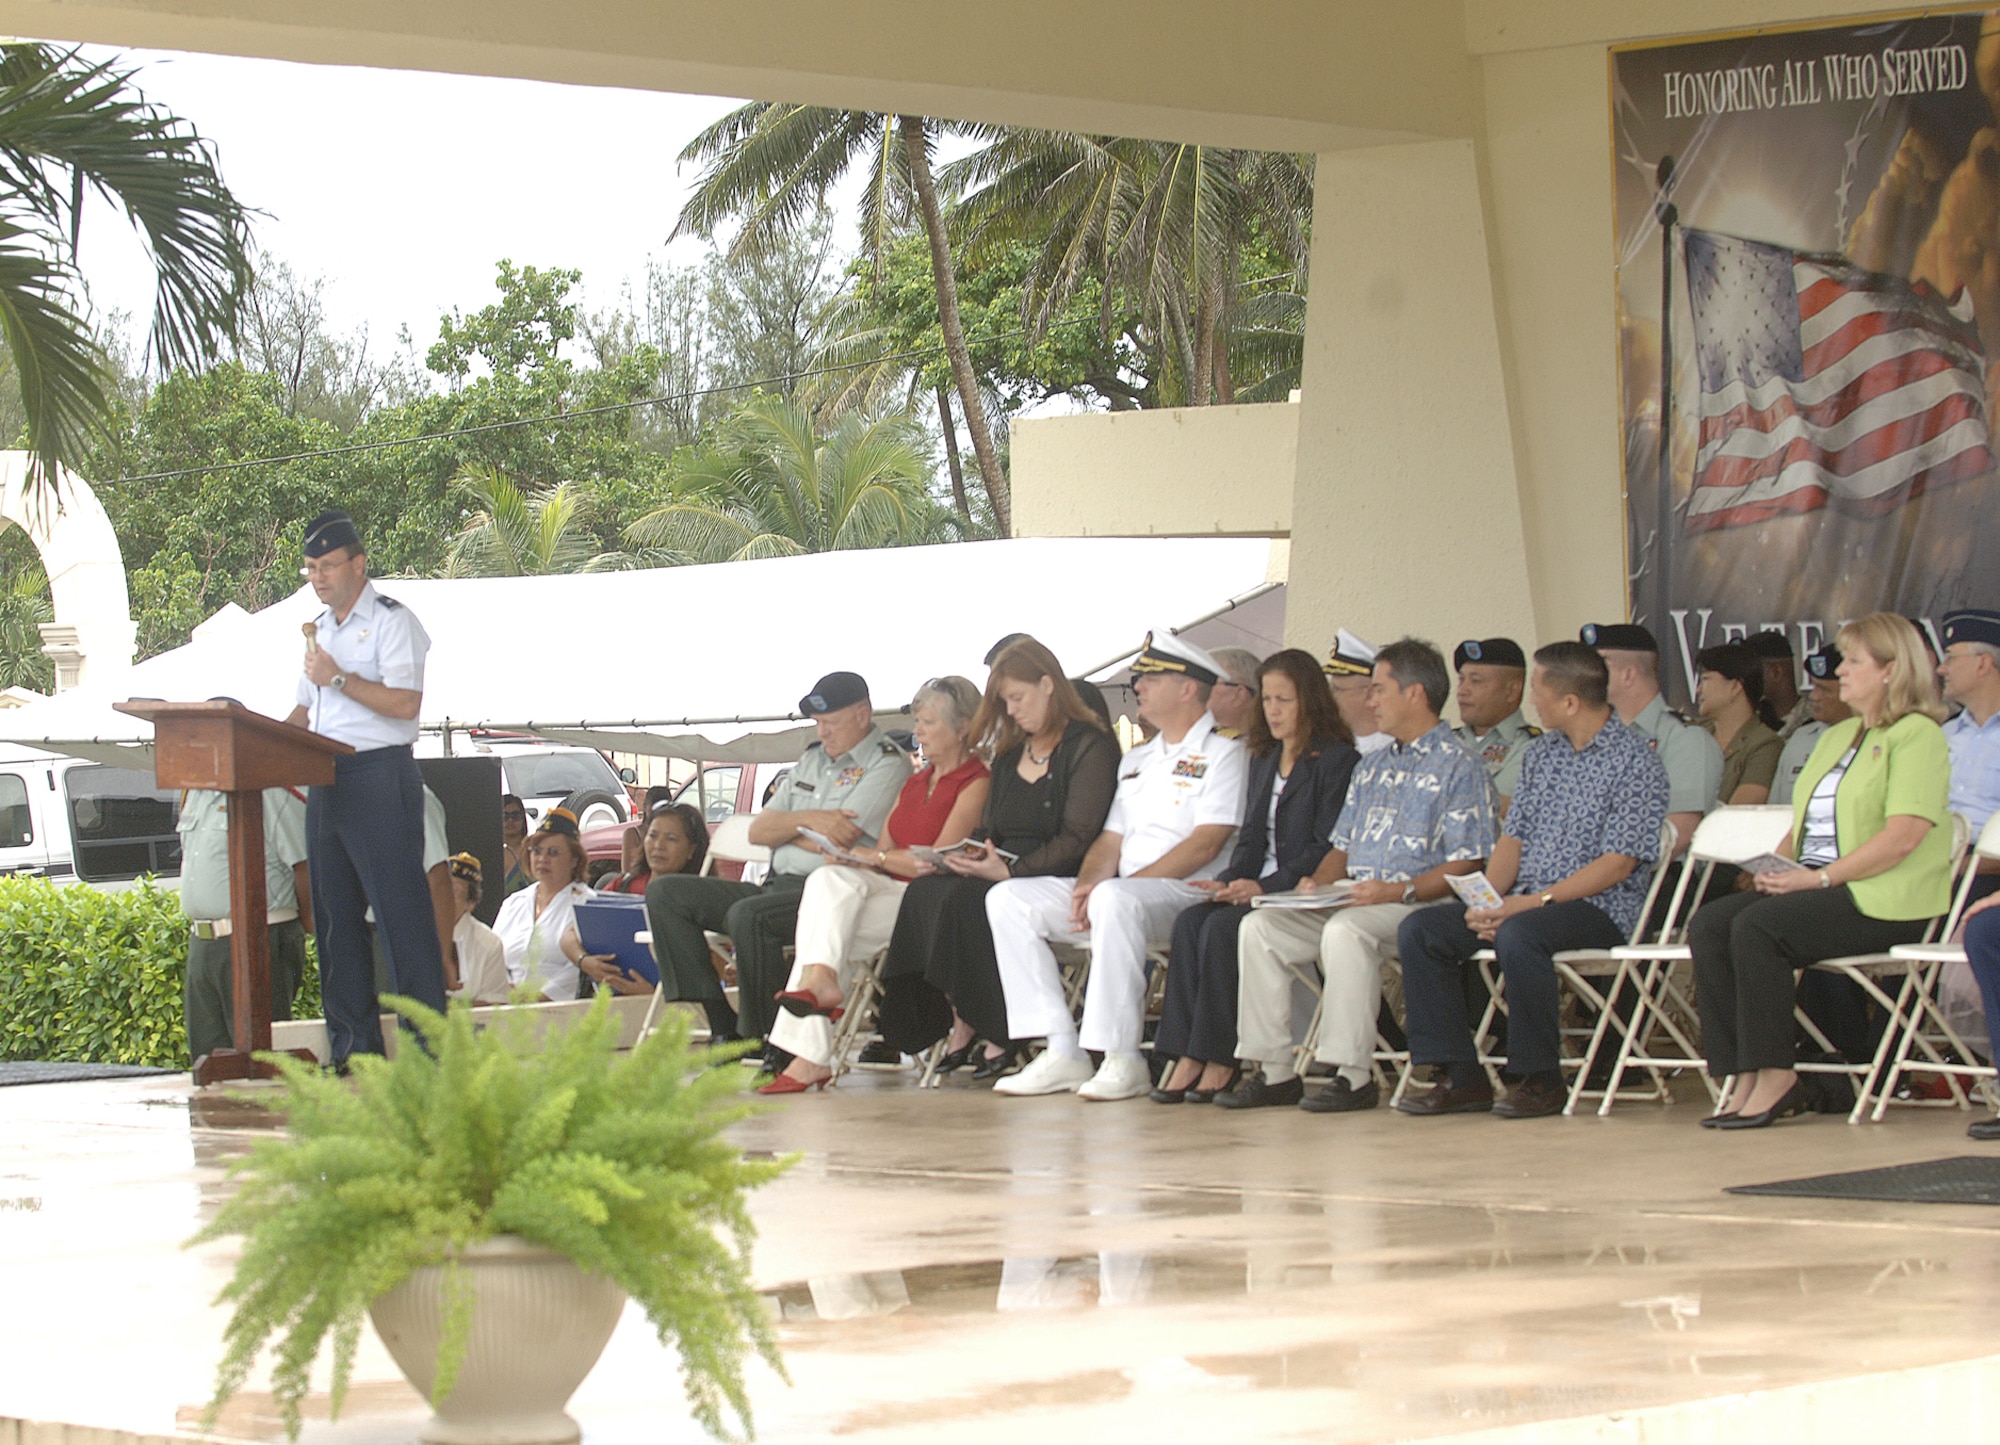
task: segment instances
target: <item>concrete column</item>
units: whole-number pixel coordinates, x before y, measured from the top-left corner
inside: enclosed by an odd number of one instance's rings
[[[1530,649],[1536,642],[1503,364],[1474,150],[1467,140],[1321,154],[1317,164],[1312,267],[1293,507],[1286,641],[1322,653],[1343,624],[1379,645],[1408,633],[1430,639],[1446,652],[1466,637],[1512,635]]]

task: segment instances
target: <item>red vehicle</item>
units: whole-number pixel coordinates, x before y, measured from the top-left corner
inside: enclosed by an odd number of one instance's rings
[[[736,814],[758,812],[778,782],[789,769],[789,764],[747,764],[722,763],[705,765],[703,779],[708,830],[712,836],[722,822]],[[584,829],[580,835],[590,862],[591,879],[617,872],[622,856],[622,843],[627,824],[615,824]],[[674,792],[671,800],[696,805],[700,795],[692,778]],[[720,862],[714,871],[721,877],[740,878],[741,864]]]

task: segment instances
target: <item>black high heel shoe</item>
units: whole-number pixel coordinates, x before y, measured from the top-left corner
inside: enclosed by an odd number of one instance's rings
[[[1716,1127],[1723,1130],[1742,1130],[1768,1127],[1774,1122],[1805,1112],[1806,1096],[1803,1078],[1799,1078],[1772,1108],[1753,1114],[1745,1112],[1719,1120]]]
[[[974,1082],[986,1082],[1000,1077],[1013,1071],[1017,1063],[1017,1052],[1010,1048],[1004,1048],[999,1054],[982,1056],[972,1069],[971,1078]]]
[[[976,1036],[963,1047],[946,1053],[939,1061],[936,1072],[940,1075],[953,1072],[967,1065],[972,1059],[974,1051],[980,1046],[981,1040]]]
[[[1724,1127],[1725,1121],[1739,1117],[1738,1111],[1730,1111],[1702,1117],[1698,1122],[1701,1127],[1713,1129]]]
[[[1205,1104],[1212,1103],[1216,1096],[1232,1088],[1241,1076],[1241,1069],[1232,1070],[1228,1079],[1220,1089],[1206,1090],[1191,1088],[1185,1091],[1185,1102],[1191,1104]]]

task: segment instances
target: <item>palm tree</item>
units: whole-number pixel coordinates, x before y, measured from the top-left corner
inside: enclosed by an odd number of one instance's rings
[[[450,544],[444,575],[448,577],[509,577],[558,574],[585,570],[594,559],[593,538],[579,526],[584,489],[570,480],[528,495],[496,466],[471,466],[460,472],[454,481],[472,495],[479,508]]]
[[[724,422],[719,439],[682,462],[674,481],[681,498],[639,518],[625,532],[633,561],[643,566],[722,562],[835,550],[944,542],[959,536],[958,519],[931,497],[926,484],[931,469],[916,422],[905,414],[871,418],[857,411],[844,414],[826,437],[818,435],[809,411],[780,397],[760,393]]]
[[[53,691],[54,673],[52,660],[44,653],[40,625],[54,620],[46,577],[39,567],[15,566],[0,574],[0,689],[20,687],[39,692]]]
[[[963,333],[950,243],[932,167],[933,146],[944,125],[922,117],[755,101],[727,115],[688,144],[679,159],[706,167],[678,220],[674,235],[687,231],[707,237],[732,216],[742,221],[729,255],[751,255],[810,214],[854,165],[865,161],[869,180],[860,207],[864,251],[879,269],[895,236],[910,223],[919,223],[928,239],[943,342],[986,493],[1002,536],[1011,533],[1011,498]]]
[[[1192,406],[1234,400],[1229,343],[1236,326],[1242,252],[1256,238],[1303,275],[1312,198],[1311,156],[984,126],[987,145],[945,169],[940,183],[961,197],[953,223],[974,246],[990,238],[1033,239],[1042,248],[1023,295],[1024,322],[1045,329],[1088,274],[1102,273],[1107,319],[1120,293],[1150,321],[1158,346],[1174,360]]]
[[[114,61],[87,63],[73,50],[25,42],[0,46],[0,321],[22,393],[33,477],[39,484],[58,465],[76,466],[107,422],[112,375],[104,351],[80,313],[78,251],[84,194],[90,188],[118,207],[142,234],[156,272],[156,298],[147,347],[161,369],[205,364],[232,340],[251,280],[248,214],[221,180],[212,148],[185,122],[146,101]]]

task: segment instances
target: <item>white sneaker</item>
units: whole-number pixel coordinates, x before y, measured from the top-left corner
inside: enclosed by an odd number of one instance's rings
[[[1033,1096],[1075,1091],[1093,1077],[1088,1057],[1065,1056],[1046,1050],[1019,1072],[1002,1078],[993,1085],[993,1093],[1014,1096]]]
[[[1135,1056],[1108,1055],[1094,1077],[1077,1090],[1080,1099],[1102,1102],[1129,1099],[1149,1094],[1152,1087],[1151,1075],[1143,1059]]]

